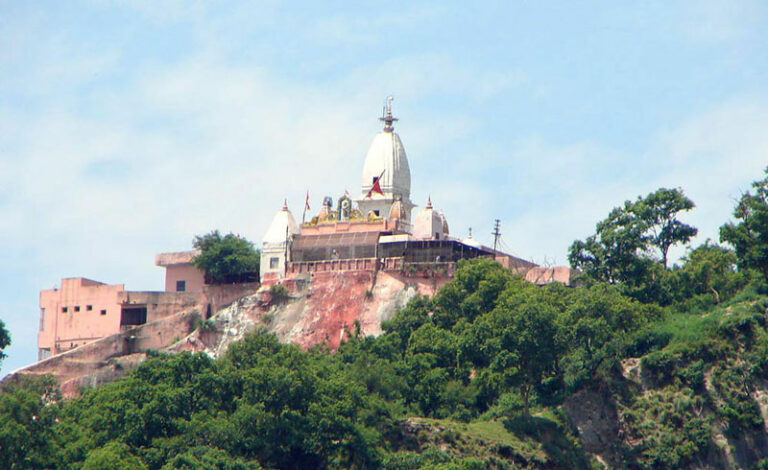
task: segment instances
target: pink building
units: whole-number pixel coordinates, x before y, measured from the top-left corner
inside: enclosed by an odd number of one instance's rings
[[[119,293],[125,290],[123,284],[108,285],[103,283],[83,278],[66,278],[61,280],[61,287],[57,289],[41,290],[40,295],[40,321],[38,339],[38,361],[117,331],[121,321],[122,308],[119,302]]]
[[[101,338],[161,319],[195,306],[209,316],[211,307],[205,288],[204,273],[193,265],[192,261],[197,251],[174,252],[156,255],[156,265],[166,267],[165,292],[146,292],[126,291],[124,284],[108,284],[80,277],[62,279],[60,288],[40,291],[40,320],[38,338],[38,361]]]
[[[198,255],[200,251],[194,250],[188,251],[160,253],[155,256],[155,265],[166,268],[165,287],[165,292],[201,292],[205,283],[205,276],[204,272],[194,266],[193,261],[194,257]]]
[[[110,285],[84,278],[83,277],[62,279],[60,288],[40,291],[40,322],[38,338],[38,361],[90,342],[146,323],[150,323],[189,308],[195,307],[206,310],[207,297],[202,291],[194,292],[148,292],[126,291],[123,283]]]

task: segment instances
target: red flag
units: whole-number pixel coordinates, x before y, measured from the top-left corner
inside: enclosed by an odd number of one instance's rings
[[[380,184],[380,180],[383,175],[385,170],[383,170],[380,176],[374,178],[373,184],[371,188],[366,195],[366,198],[372,197],[371,196],[374,191],[382,195],[384,195],[383,191],[381,189]]]

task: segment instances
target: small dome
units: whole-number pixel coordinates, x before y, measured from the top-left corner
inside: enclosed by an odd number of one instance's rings
[[[442,222],[442,232],[444,236],[450,235],[449,234],[449,228],[447,220],[442,210],[438,211],[437,211],[440,218],[441,218]]]
[[[470,227],[468,237],[462,240],[462,243],[468,246],[471,246],[477,248],[481,248],[482,246],[478,241],[473,238],[472,234],[472,230]]]
[[[293,216],[289,210],[286,203],[284,204],[282,209],[276,213],[267,231],[262,239],[262,244],[275,243],[284,243],[286,240],[286,229],[289,236],[292,235],[298,234],[300,231]]]
[[[418,213],[414,219],[413,226],[413,236],[417,239],[442,239],[444,234],[443,227],[443,220],[438,212],[433,209],[430,197],[427,203],[426,207]]]
[[[390,209],[388,219],[403,220],[406,218],[404,205],[402,201],[402,198],[398,197],[393,203]]]
[[[479,242],[470,236],[462,240],[462,243],[468,246],[479,248],[482,246]]]

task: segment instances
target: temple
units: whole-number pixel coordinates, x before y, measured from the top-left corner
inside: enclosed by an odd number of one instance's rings
[[[91,345],[102,356],[130,354],[138,350],[166,345],[194,326],[189,318],[208,319],[221,308],[240,298],[278,283],[309,285],[314,279],[319,287],[333,275],[358,283],[372,281],[368,290],[372,292],[378,277],[387,277],[391,283],[409,284],[429,277],[433,280],[431,292],[451,277],[458,260],[481,257],[491,258],[536,284],[552,282],[571,283],[571,270],[567,267],[544,267],[481,244],[470,235],[462,239],[451,234],[445,213],[434,206],[430,197],[419,210],[411,199],[411,174],[405,147],[394,126],[397,121],[392,112],[392,99],[388,97],[380,119],[384,128],[374,136],[363,162],[359,194],[354,200],[345,190],[335,199],[326,195],[316,213],[299,224],[284,200],[261,239],[260,282],[218,285],[208,283],[204,272],[194,266],[195,251],[159,253],[154,263],[166,270],[163,291],[130,291],[122,284],[108,284],[80,277],[62,279],[60,287],[41,291],[38,342],[38,360],[44,360],[103,339],[101,349]],[[333,287],[325,296],[337,295]],[[333,328],[344,330],[341,323]]]
[[[285,203],[274,219],[262,241],[261,282],[278,282],[314,272],[356,270],[416,270],[428,264],[450,271],[457,260],[478,257],[490,257],[524,276],[537,266],[533,263],[482,245],[469,236],[464,240],[451,236],[445,214],[434,207],[430,197],[423,208],[412,215],[416,206],[411,199],[411,174],[405,147],[393,124],[399,120],[392,114],[392,97],[387,97],[382,116],[383,129],[374,136],[364,160],[359,197],[354,201],[346,191],[336,201],[330,196],[325,197],[318,211],[308,222],[297,225],[294,217]]]

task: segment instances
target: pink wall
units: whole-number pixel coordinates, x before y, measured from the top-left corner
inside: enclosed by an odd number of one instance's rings
[[[119,295],[125,289],[123,284],[108,285],[83,278],[62,279],[60,288],[40,291],[41,320],[37,347],[49,349],[52,355],[113,333],[119,330],[121,309]]]
[[[204,279],[204,273],[192,264],[177,264],[175,265],[169,265],[165,266],[166,271],[165,284],[165,291],[170,292],[176,292],[176,282],[183,279],[186,284],[186,292],[201,292],[205,284]]]

